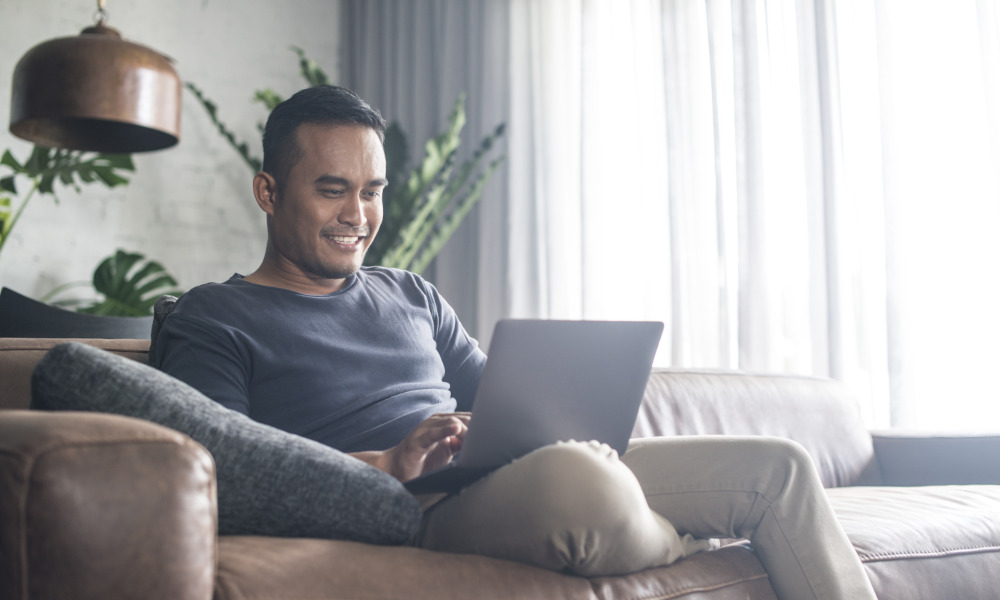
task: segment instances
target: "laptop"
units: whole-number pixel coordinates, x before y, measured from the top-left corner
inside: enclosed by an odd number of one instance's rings
[[[497,322],[473,406],[473,415],[460,452],[449,464],[405,483],[405,487],[414,494],[456,492],[498,468],[544,446],[567,440],[588,441],[594,440],[608,444],[621,454],[625,452],[650,373],[663,328],[660,322],[526,320],[508,319]]]

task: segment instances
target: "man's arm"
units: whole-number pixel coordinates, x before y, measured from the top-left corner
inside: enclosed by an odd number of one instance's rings
[[[249,400],[247,362],[241,358],[232,340],[208,324],[179,315],[172,314],[165,320],[157,340],[157,364],[151,365],[186,383],[226,407],[249,415]]]
[[[424,421],[398,445],[387,450],[352,453],[351,455],[391,475],[404,482],[447,464],[461,448],[471,415],[470,413],[443,413],[430,417]]]
[[[449,384],[452,396],[457,402],[457,410],[470,412],[486,360],[486,355],[479,347],[478,342],[468,334],[454,310],[432,284],[422,280],[435,323],[435,343],[445,369],[444,380]]]

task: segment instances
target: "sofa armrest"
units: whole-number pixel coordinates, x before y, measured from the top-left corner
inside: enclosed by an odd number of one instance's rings
[[[913,434],[902,432],[873,432],[872,436],[875,453],[885,485],[906,486],[968,484],[1000,484],[1000,435],[953,435]]]
[[[214,464],[207,451],[184,435],[145,421],[106,414],[9,410],[0,412],[0,598],[58,598],[99,599],[114,598],[170,599],[182,598],[211,599],[216,566],[216,506]]]

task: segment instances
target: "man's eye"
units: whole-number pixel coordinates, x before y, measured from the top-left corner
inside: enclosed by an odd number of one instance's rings
[[[343,193],[343,189],[323,189],[320,193],[327,195],[339,195]]]

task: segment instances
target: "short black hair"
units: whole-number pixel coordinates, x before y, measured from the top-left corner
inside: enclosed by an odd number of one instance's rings
[[[321,85],[301,90],[275,107],[269,115],[263,134],[263,170],[274,177],[280,190],[292,167],[301,157],[301,151],[297,144],[295,133],[299,125],[306,123],[357,125],[367,127],[375,131],[383,143],[385,138],[386,122],[378,110],[372,107],[353,91],[339,86]]]

